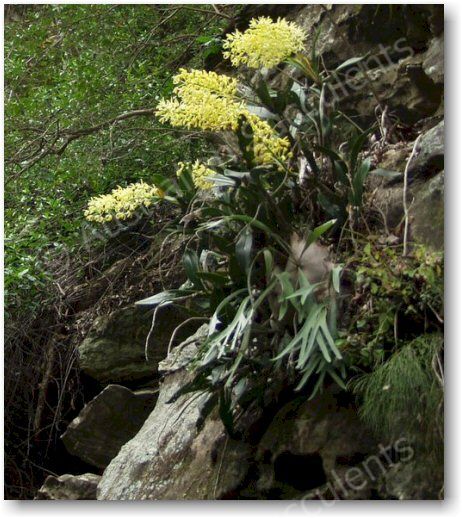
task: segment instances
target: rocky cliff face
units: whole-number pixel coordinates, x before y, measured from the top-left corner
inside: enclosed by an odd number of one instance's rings
[[[64,443],[71,453],[93,465],[101,480],[91,474],[48,479],[37,498],[96,498],[103,500],[163,499],[288,498],[336,498],[353,499],[376,498],[436,498],[440,487],[421,484],[410,459],[403,467],[395,461],[399,450],[401,461],[407,450],[405,444],[379,445],[359,421],[354,401],[330,389],[311,402],[302,399],[282,400],[266,414],[244,416],[240,437],[230,439],[218,417],[213,413],[202,423],[202,412],[208,401],[203,393],[191,393],[170,403],[171,396],[191,379],[188,365],[206,329],[200,328],[197,333],[167,354],[169,338],[173,330],[185,317],[168,308],[151,337],[149,363],[145,359],[145,341],[153,316],[128,307],[100,319],[79,348],[82,369],[106,388],[85,407],[63,436]],[[334,68],[351,57],[367,55],[366,65],[369,82],[365,84],[356,72],[351,71],[351,80],[334,92],[345,111],[358,119],[375,118],[378,104],[388,108],[380,126],[388,134],[387,145],[377,150],[374,160],[375,170],[381,172],[370,179],[377,205],[390,229],[398,225],[403,215],[403,172],[408,164],[410,215],[410,231],[414,239],[437,249],[444,247],[444,194],[443,13],[440,6],[404,6],[340,5],[330,6],[308,5],[288,11],[287,16],[304,26],[312,37],[319,30],[318,50],[327,66]],[[409,129],[421,136],[411,161],[412,141],[405,139]],[[195,331],[196,326],[182,328],[178,338],[183,339]]]

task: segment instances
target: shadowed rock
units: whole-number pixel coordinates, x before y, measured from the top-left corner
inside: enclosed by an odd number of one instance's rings
[[[98,482],[101,477],[90,473],[79,475],[72,475],[66,474],[58,477],[48,476],[43,485],[38,491],[35,500],[96,500],[96,490]]]
[[[62,439],[68,451],[88,463],[103,469],[117,454],[122,446],[136,434],[154,407],[158,394],[152,390],[133,392],[127,388],[117,385],[109,385],[97,396],[85,406],[77,418],[72,421],[63,435]]]
[[[158,363],[165,358],[170,338],[175,328],[189,317],[183,309],[170,307],[161,307],[157,314],[156,323],[150,338],[149,349],[149,362],[145,357],[145,342],[151,327],[153,311],[133,306],[129,306],[97,319],[85,340],[78,346],[80,361],[80,366],[85,373],[103,383],[132,381],[156,376]],[[197,329],[197,324],[188,324],[179,329],[177,336],[179,341],[183,340]]]

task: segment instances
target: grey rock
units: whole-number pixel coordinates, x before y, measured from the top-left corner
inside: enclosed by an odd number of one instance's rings
[[[386,105],[391,113],[398,117],[400,121],[406,124],[413,124],[423,118],[432,116],[440,106],[443,90],[441,85],[437,85],[427,76],[422,67],[422,56],[418,56],[406,58],[397,63],[386,66],[378,67],[367,72],[376,94],[382,104]],[[339,90],[340,95],[339,107],[347,112],[358,114],[367,120],[373,115],[378,104],[378,100],[372,91],[370,85],[360,73],[348,84],[352,89],[351,93],[342,93],[344,90]]]
[[[129,306],[97,319],[88,335],[78,347],[81,367],[84,372],[102,383],[133,381],[156,376],[158,363],[165,358],[171,336],[176,327],[185,321],[189,317],[184,310],[170,306],[161,307],[157,314],[156,324],[150,338],[149,353],[149,362],[145,357],[145,342],[151,327],[153,311],[135,306]],[[181,341],[197,329],[197,324],[191,322],[180,328],[177,334],[177,339]]]
[[[437,250],[444,250],[444,170],[436,176],[423,184],[416,190],[415,197],[410,209],[410,222],[411,238],[415,241],[426,245]]]
[[[196,332],[185,340],[177,347],[173,348],[168,356],[160,362],[158,368],[160,374],[164,375],[171,374],[176,371],[187,367],[194,358],[197,352],[197,346],[207,337],[209,329],[208,324],[203,324]]]
[[[389,147],[384,153],[382,157],[378,166],[379,167],[386,170],[397,171],[403,173],[405,168],[406,163],[410,155],[412,148],[412,144],[404,144],[400,143],[398,144],[389,146]]]
[[[417,147],[416,152],[409,165],[408,173],[410,180],[418,176],[423,176],[427,178],[444,169],[444,120],[423,134]]]
[[[203,428],[198,430],[201,413],[210,396],[199,392],[183,395],[173,402],[168,402],[178,390],[191,380],[192,375],[186,366],[197,349],[197,343],[208,329],[202,326],[193,342],[190,340],[174,349],[169,357],[161,366],[166,376],[161,386],[157,405],[137,435],[123,447],[104,472],[98,488],[98,500],[215,499],[232,493],[244,479],[248,471],[250,450],[249,446],[229,439],[220,420],[214,415],[209,416]]]
[[[379,478],[378,485],[378,493],[380,497],[387,500],[391,499],[406,500],[439,500],[443,498],[443,482],[441,474],[441,470],[435,468],[434,460],[429,460],[423,461],[400,462],[392,466]]]
[[[319,36],[316,42],[316,51],[322,58],[324,64],[331,70],[353,57],[366,56],[360,66],[354,65],[340,74],[328,89],[342,110],[355,116],[359,115],[367,122],[374,118],[375,109],[379,103],[385,105],[406,124],[413,124],[422,118],[433,115],[441,106],[443,91],[441,63],[442,39],[431,41],[432,35],[429,29],[429,13],[426,6],[396,6],[391,14],[388,8],[369,5],[338,5],[308,5],[293,16],[293,20],[307,30],[309,43],[319,31]],[[360,68],[368,71],[369,81]]]
[[[72,475],[66,474],[58,477],[52,476],[48,476],[43,485],[38,491],[35,500],[96,500],[96,491],[97,485],[101,477],[91,473],[87,473],[80,475]]]
[[[78,416],[72,421],[63,435],[62,439],[68,451],[88,463],[100,468],[105,468],[117,454],[122,446],[132,438],[139,430],[155,405],[157,394],[155,390],[146,390],[134,392],[122,386],[116,385],[108,385],[104,390],[85,406]]]
[[[377,449],[370,433],[359,420],[355,409],[338,398],[335,390],[327,390],[311,401],[304,397],[297,398],[281,408],[274,418],[259,444],[256,459],[261,473],[257,485],[262,494],[278,494],[279,498],[300,498],[317,489],[324,491],[323,485],[330,482],[334,485],[345,476],[347,470],[361,461],[366,456]],[[354,491],[343,498],[367,498],[367,488],[360,495]]]
[[[423,67],[426,74],[436,83],[444,83],[444,36],[432,39],[423,62]]]

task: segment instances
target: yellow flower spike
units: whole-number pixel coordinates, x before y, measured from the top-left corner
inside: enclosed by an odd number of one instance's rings
[[[280,170],[281,168],[280,162],[285,162],[291,157],[290,148],[290,143],[287,137],[280,138],[275,130],[265,121],[261,119],[257,116],[252,114],[247,114],[246,117],[253,131],[253,150],[256,162],[260,165],[272,164],[277,163]]]
[[[205,130],[214,131],[235,129],[238,124],[238,119],[244,108],[243,102],[235,100],[237,92],[237,80],[227,76],[201,70],[193,70],[189,71],[182,69],[173,79],[175,86],[173,99],[163,99],[157,104],[156,114],[161,122],[167,122],[176,127],[196,128]]]
[[[307,34],[303,29],[294,23],[280,18],[275,23],[268,17],[262,17],[252,19],[247,30],[243,33],[239,31],[227,35],[227,40],[223,45],[225,58],[230,59],[234,66],[245,65],[251,68],[271,68],[277,65],[295,53],[303,50]]]
[[[204,190],[209,190],[213,188],[214,184],[207,179],[210,177],[216,175],[216,172],[197,160],[193,163],[178,162],[177,176],[181,175],[185,169],[190,169],[193,182],[196,188]]]
[[[112,191],[111,193],[91,198],[88,203],[87,209],[83,212],[86,220],[100,223],[109,222],[115,219],[123,220],[128,219],[142,206],[148,207],[152,205],[153,198],[159,197],[163,197],[164,193],[156,187],[152,186],[141,181],[123,188],[119,186]]]

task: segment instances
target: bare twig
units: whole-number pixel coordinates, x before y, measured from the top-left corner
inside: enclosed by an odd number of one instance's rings
[[[200,320],[209,320],[209,318],[207,317],[191,317],[184,321],[175,328],[171,336],[168,346],[167,352],[167,356],[170,354],[171,348],[176,336],[176,335],[180,328],[189,323],[193,321]]]
[[[411,154],[406,164],[404,174],[403,197],[404,221],[403,251],[403,257],[406,257],[408,253],[408,241],[409,219],[409,208],[407,200],[408,188],[408,172],[410,164],[416,152],[418,143],[419,143],[421,136],[420,134],[415,141],[413,147]]]

